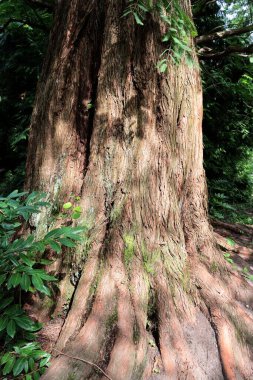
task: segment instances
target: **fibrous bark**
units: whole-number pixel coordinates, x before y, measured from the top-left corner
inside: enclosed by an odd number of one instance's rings
[[[199,68],[193,51],[194,66],[190,67],[183,60],[178,66],[169,61],[168,73],[164,74],[157,73],[156,64],[164,48],[161,44],[162,22],[150,14],[143,27],[134,24],[132,18],[121,18],[125,5],[124,1],[116,0],[98,1],[62,0],[57,7],[48,53],[38,89],[31,130],[27,169],[27,187],[47,190],[53,202],[65,202],[72,194],[80,196],[84,222],[89,226],[89,252],[83,256],[84,248],[78,247],[78,253],[65,254],[55,267],[61,280],[56,312],[60,310],[64,303],[71,274],[67,264],[73,260],[80,270],[80,278],[74,289],[69,310],[56,343],[52,365],[43,376],[43,380],[71,380],[105,378],[101,373],[83,361],[69,358],[76,357],[97,364],[114,380],[165,379],[229,380],[250,379],[253,375],[251,363],[252,326],[252,313],[249,307],[252,296],[243,279],[229,268],[218,249],[207,216],[207,194],[202,154],[202,92]],[[182,0],[181,4],[190,15],[189,0]],[[39,223],[46,223],[47,215]]]

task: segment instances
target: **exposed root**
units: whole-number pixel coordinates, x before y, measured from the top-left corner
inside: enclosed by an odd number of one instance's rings
[[[210,314],[210,321],[216,336],[224,375],[227,380],[236,380],[242,378],[246,380],[250,379],[253,375],[252,356],[252,349],[253,325],[252,312],[245,307],[247,306],[236,301],[234,292],[230,286],[226,287],[224,282],[218,277],[212,276],[204,267],[197,271],[197,277],[202,285],[200,291],[201,297],[208,309]],[[233,281],[233,273],[229,281]]]
[[[86,266],[79,281],[78,286],[75,292],[75,296],[73,299],[72,305],[69,312],[66,320],[64,324],[61,332],[60,337],[57,343],[57,349],[61,351],[65,346],[67,342],[74,334],[80,330],[87,305],[88,300],[90,292],[90,288],[95,277],[97,272],[96,268],[97,266],[97,258],[92,258]]]
[[[214,324],[216,333],[217,339],[223,370],[224,375],[226,380],[235,380],[237,379],[236,375],[236,371],[232,345],[231,333],[231,329],[229,325],[227,320],[223,317],[220,311],[216,309],[211,311],[212,320]]]
[[[212,219],[211,222],[214,227],[221,227],[227,229],[236,233],[243,234],[243,233],[250,234],[252,237],[253,233],[253,227],[241,224],[237,224],[227,223],[217,220]]]

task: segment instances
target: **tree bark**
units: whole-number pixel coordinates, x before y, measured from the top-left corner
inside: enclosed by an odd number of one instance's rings
[[[62,0],[58,5],[48,51],[37,92],[31,128],[27,166],[27,188],[47,190],[53,203],[63,204],[73,194],[80,197],[84,223],[89,226],[89,250],[81,246],[74,252],[64,254],[53,268],[61,279],[55,314],[59,313],[65,302],[69,290],[71,274],[70,264],[80,272],[80,278],[73,289],[70,306],[53,353],[55,357],[42,380],[73,380],[105,378],[89,361],[99,366],[112,380],[166,379],[229,380],[253,378],[253,371],[251,362],[252,348],[252,294],[242,277],[230,268],[217,248],[207,215],[207,193],[202,153],[202,94],[200,74],[194,49],[192,54],[195,64],[190,68],[183,60],[178,66],[169,61],[168,73],[162,74],[157,73],[156,64],[164,48],[161,42],[162,22],[150,14],[143,27],[134,24],[132,18],[121,18],[126,5],[122,0],[94,0],[86,2],[82,0]],[[43,215],[35,224],[39,230],[51,227],[49,215]],[[191,17],[190,1],[180,0],[181,4]]]

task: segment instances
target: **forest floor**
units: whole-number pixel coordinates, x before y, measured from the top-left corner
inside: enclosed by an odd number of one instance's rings
[[[230,223],[222,222],[218,220],[211,220],[217,242],[221,249],[221,254],[223,253],[225,259],[233,266],[234,270],[240,271],[249,284],[253,287],[253,225],[234,224]],[[47,323],[46,322],[39,334],[39,340],[46,351],[54,353],[52,350],[63,326],[66,315],[66,311],[61,314],[53,318]]]
[[[216,220],[211,220],[211,222],[215,232],[215,236],[218,244],[222,250],[226,258],[237,270],[241,271],[243,276],[246,278],[251,286],[253,286],[253,225],[236,224],[228,223]]]

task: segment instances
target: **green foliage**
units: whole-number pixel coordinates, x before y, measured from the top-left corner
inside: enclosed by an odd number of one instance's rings
[[[74,197],[74,203],[70,202],[66,202],[63,206],[63,214],[60,214],[64,217],[70,217],[70,218],[75,220],[80,218],[82,213],[82,208],[78,205],[78,201],[81,199],[78,197]]]
[[[21,374],[25,380],[37,380],[44,373],[46,368],[49,364],[50,359],[51,355],[45,352],[41,349],[39,344],[35,342],[28,342],[26,343],[18,343],[13,347],[13,351],[5,353],[1,358],[2,375],[4,376],[8,375],[12,373],[13,377],[17,377],[21,378]]]
[[[0,60],[0,80],[1,84],[0,95],[0,117],[1,121],[0,138],[0,194],[7,194],[14,188],[21,188],[24,180],[27,141],[28,131],[36,86],[41,68],[41,65],[48,38],[50,26],[52,21],[52,15],[41,7],[30,6],[27,0],[2,0],[0,3],[0,47],[1,51]]]
[[[228,244],[232,247],[236,246],[235,245],[235,243],[233,239],[229,238],[226,239],[226,240]]]
[[[204,94],[204,118],[203,122],[204,142],[204,162],[208,181],[209,197],[209,213],[216,218],[236,222],[253,224],[252,210],[253,184],[253,110],[252,103],[253,81],[253,67],[248,58],[239,56],[231,55],[218,60],[205,60],[201,63]],[[220,30],[232,27],[244,26],[248,21],[247,5],[245,1],[239,1],[244,4],[244,19],[236,11],[232,11],[237,4],[231,1],[210,3],[195,20],[200,35],[208,33],[212,30]],[[214,50],[221,51],[232,45],[246,46],[251,42],[247,36],[238,36],[224,40],[212,41],[206,45]]]
[[[37,380],[44,371],[50,360],[50,355],[42,350],[38,343],[34,342],[35,337],[34,333],[40,329],[41,325],[33,321],[28,317],[23,309],[23,296],[29,292],[39,292],[47,296],[52,295],[48,283],[58,280],[46,272],[42,267],[49,264],[53,261],[43,259],[42,254],[49,248],[59,254],[63,247],[73,247],[82,239],[80,234],[85,230],[81,227],[64,227],[53,229],[46,234],[43,239],[36,240],[31,233],[24,237],[19,237],[19,230],[22,224],[27,221],[32,215],[40,212],[42,207],[47,207],[48,203],[44,201],[45,195],[35,192],[28,194],[23,192],[14,191],[6,197],[0,197],[0,314],[0,340],[2,348],[0,363],[0,372],[3,376],[11,374],[14,378],[22,374],[26,380]]]
[[[251,274],[248,267],[244,267],[242,271],[242,275],[248,280],[253,282],[253,274]]]
[[[223,254],[224,259],[230,264],[234,264],[234,260],[231,258],[231,254],[227,252]]]
[[[160,0],[156,1],[148,0],[128,0],[129,4],[124,12],[123,16],[133,15],[134,18],[137,24],[142,26],[148,13],[155,13],[164,23],[166,30],[163,34],[162,41],[166,46],[166,48],[161,55],[160,59],[157,64],[158,70],[162,73],[167,70],[168,60],[171,60],[177,64],[181,62],[182,58],[185,58],[188,64],[192,64],[192,50],[190,46],[191,37],[193,37],[197,35],[196,29],[193,22],[180,5],[178,0]]]

